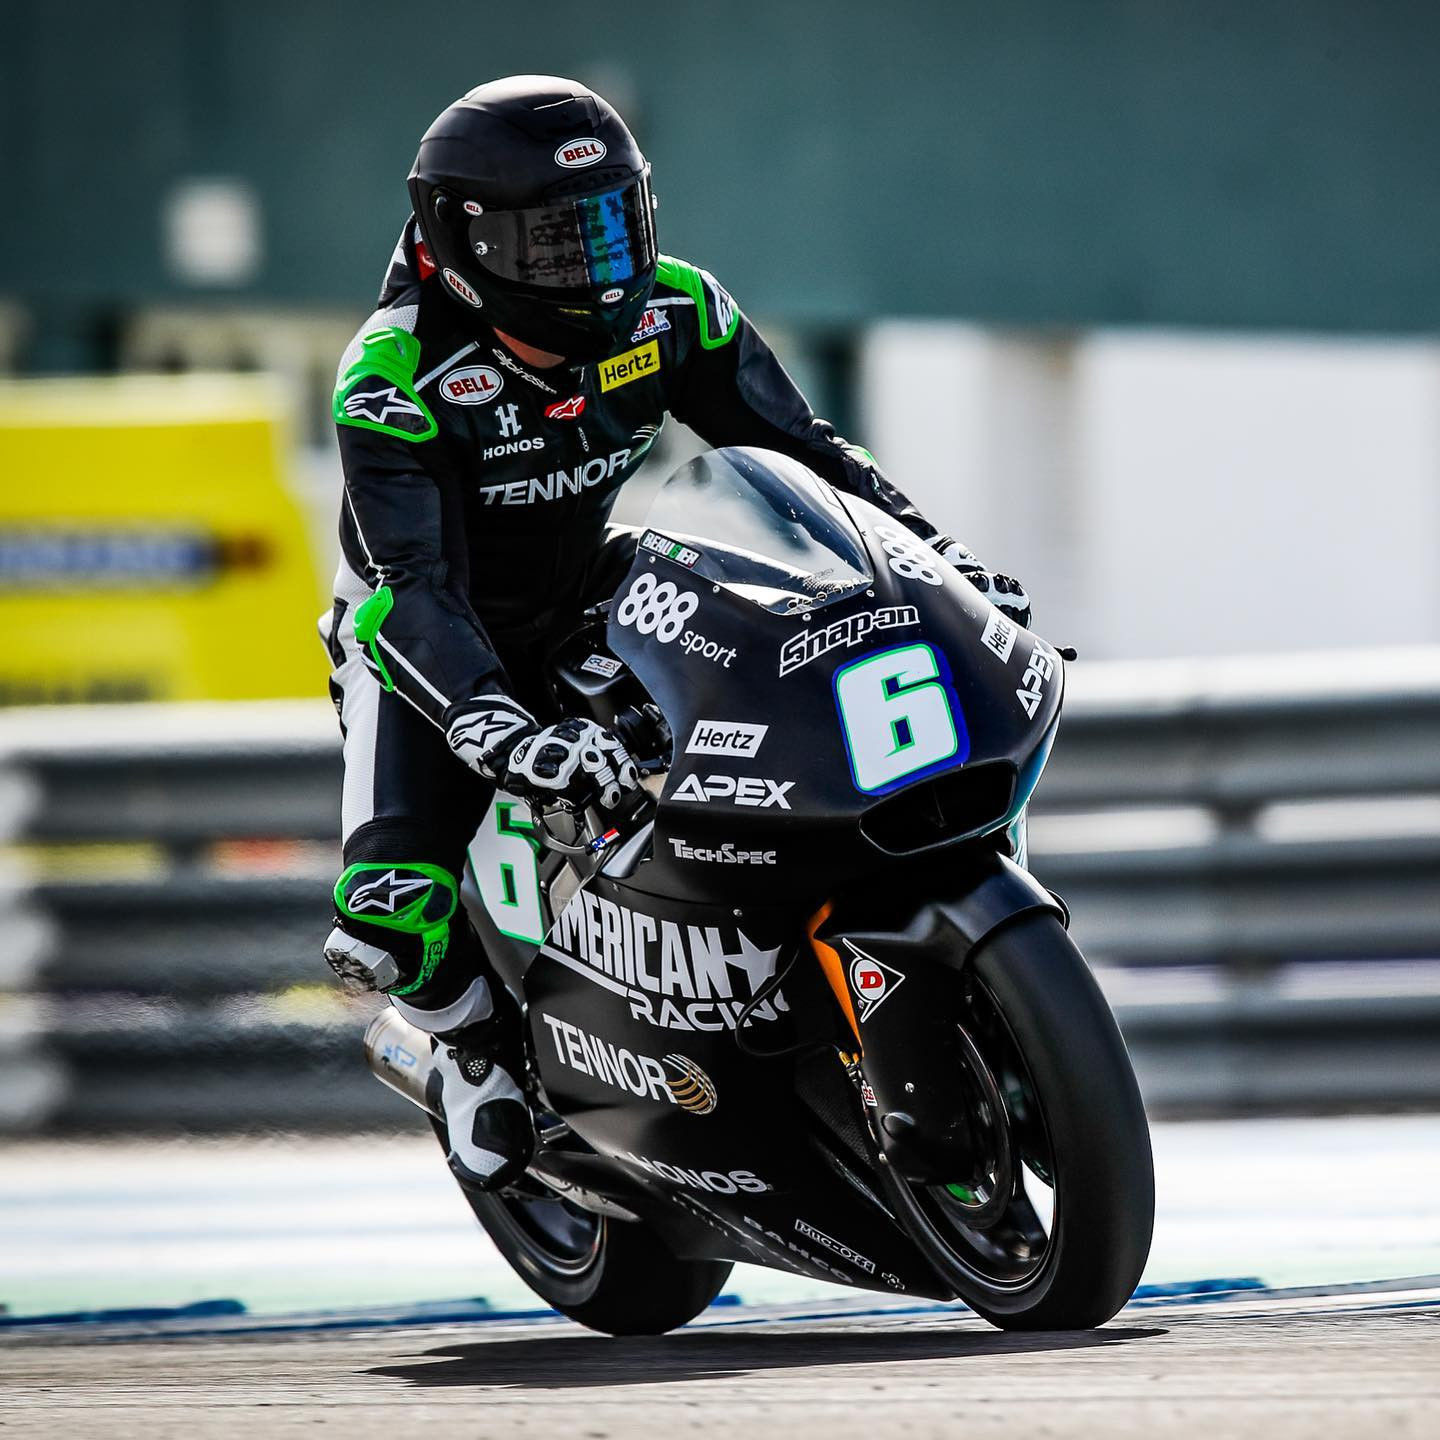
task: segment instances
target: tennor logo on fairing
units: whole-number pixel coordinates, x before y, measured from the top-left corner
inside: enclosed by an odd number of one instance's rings
[[[638,911],[582,889],[560,914],[542,953],[627,1001],[632,1017],[663,1029],[708,1031],[732,1030],[749,1001],[774,974],[781,947],[762,949],[737,928],[682,924]],[[779,991],[754,1009],[751,1020],[773,1021],[790,1007]]]
[[[632,1095],[674,1105],[694,1115],[712,1114],[718,1103],[716,1087],[708,1075],[692,1058],[679,1054],[670,1054],[661,1059],[618,1046],[546,1012],[540,1016],[552,1035],[557,1060],[563,1065]]]

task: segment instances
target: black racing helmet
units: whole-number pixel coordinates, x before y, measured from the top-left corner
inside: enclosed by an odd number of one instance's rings
[[[577,82],[552,76],[513,76],[479,86],[443,111],[424,135],[408,181],[415,215],[442,282],[458,305],[525,343],[582,362],[603,358],[633,331],[649,297],[656,273],[656,241],[648,164],[622,118],[604,99]]]

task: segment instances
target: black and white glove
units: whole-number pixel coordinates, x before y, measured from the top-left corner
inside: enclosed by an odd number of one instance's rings
[[[503,696],[482,696],[459,708],[446,733],[450,746],[467,764],[511,793],[539,804],[562,802],[578,810],[593,801],[606,810],[614,809],[639,783],[638,768],[618,736],[591,720],[572,715],[544,728],[522,706]]]
[[[930,546],[994,604],[1007,617],[1022,627],[1029,627],[1032,616],[1030,599],[1020,582],[1007,575],[988,571],[968,548],[953,538],[941,535],[929,541]]]

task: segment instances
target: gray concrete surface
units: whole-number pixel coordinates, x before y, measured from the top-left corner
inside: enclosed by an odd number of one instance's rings
[[[1440,1294],[1261,1300],[1239,1304],[1133,1306],[1100,1332],[1004,1335],[973,1319],[923,1315],[709,1324],[657,1340],[609,1340],[566,1325],[421,1328],[377,1332],[111,1341],[12,1333],[0,1351],[0,1434],[7,1440],[82,1436],[110,1440],[338,1434],[357,1440],[429,1432],[450,1440],[532,1440],[552,1436],[591,1440],[667,1440],[682,1436],[832,1437],[839,1432],[908,1437],[1078,1437],[1265,1436],[1267,1440],[1342,1435],[1403,1440],[1440,1435]]]

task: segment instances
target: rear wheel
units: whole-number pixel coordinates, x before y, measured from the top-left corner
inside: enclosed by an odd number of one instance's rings
[[[475,1215],[511,1266],[545,1302],[591,1329],[614,1335],[661,1334],[689,1322],[716,1298],[732,1270],[731,1262],[677,1258],[644,1223],[619,1220],[585,1211],[527,1176],[519,1185],[497,1195],[462,1188]]]
[[[957,1101],[973,1119],[972,1162],[945,1184],[921,1184],[889,1170],[889,1186],[912,1236],[970,1306],[999,1327],[1017,1329],[1091,1328],[1111,1318],[1134,1292],[1149,1253],[1154,1211],[1153,1167],[1148,1128],[1128,1054],[1111,1012],[1078,950],[1053,914],[1024,915],[980,944],[965,968],[955,1011],[966,1078]]]

